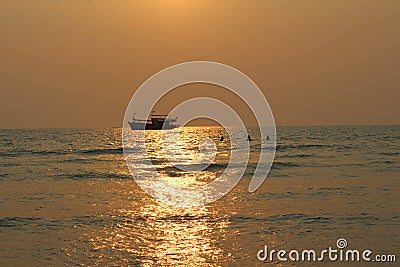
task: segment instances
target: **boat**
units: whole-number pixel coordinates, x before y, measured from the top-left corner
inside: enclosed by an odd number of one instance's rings
[[[137,119],[133,115],[132,121],[128,121],[129,125],[132,130],[160,130],[173,129],[179,127],[177,123],[177,117],[171,117],[168,115],[154,114],[153,113],[149,119]]]

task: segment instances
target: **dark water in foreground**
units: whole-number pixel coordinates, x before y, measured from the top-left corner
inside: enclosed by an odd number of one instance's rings
[[[189,209],[181,209],[161,204],[146,195],[133,180],[125,164],[121,143],[120,129],[83,130],[79,129],[0,130],[0,266],[58,266],[62,265],[107,266],[155,265],[252,266],[263,263],[257,260],[257,252],[266,245],[272,249],[313,249],[320,251],[330,246],[335,247],[337,238],[345,238],[350,249],[370,249],[376,254],[395,254],[399,262],[400,202],[400,126],[351,126],[345,127],[278,127],[277,154],[270,174],[262,186],[254,193],[248,193],[247,188],[256,164],[259,151],[264,148],[253,128],[250,161],[244,177],[235,189],[223,198],[207,206]],[[188,155],[196,154],[197,143],[190,140],[210,137],[216,141],[219,155],[211,167],[196,173],[174,172],[156,150],[151,154],[158,170],[169,178],[197,184],[207,183],[224,170],[229,156],[229,142],[218,143],[222,130],[218,128],[186,128],[184,132]],[[152,140],[159,134],[151,131],[146,137]],[[279,264],[288,265],[300,263],[274,261]]]

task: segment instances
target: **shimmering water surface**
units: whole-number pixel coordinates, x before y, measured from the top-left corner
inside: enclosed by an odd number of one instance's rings
[[[371,249],[376,253],[399,254],[400,192],[400,126],[349,126],[344,127],[278,127],[276,157],[269,177],[255,193],[247,193],[249,183],[256,166],[260,149],[268,149],[260,139],[256,129],[248,129],[252,136],[250,160],[243,178],[235,189],[216,202],[202,207],[183,209],[161,204],[148,196],[138,187],[125,164],[121,141],[121,128],[95,130],[75,129],[0,130],[0,266],[59,266],[63,265],[106,266],[152,266],[156,265],[245,266],[263,265],[255,254],[266,245],[274,249],[309,249],[322,250],[329,246],[334,247],[338,238],[346,238],[350,248]],[[207,184],[223,173],[233,149],[228,139],[219,140],[226,133],[220,128],[184,128],[181,145],[186,157],[194,159],[198,154],[201,139],[210,138],[216,142],[217,155],[209,168],[196,172],[175,169],[159,151],[159,131],[147,132],[148,150],[154,165],[165,178],[182,185],[195,186]]]

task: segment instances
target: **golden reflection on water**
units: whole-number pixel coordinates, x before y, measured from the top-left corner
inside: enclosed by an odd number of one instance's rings
[[[156,265],[169,266],[196,266],[224,265],[232,259],[230,252],[226,250],[227,230],[231,223],[230,218],[234,212],[229,212],[229,208],[221,206],[206,206],[184,209],[165,205],[154,201],[138,188],[133,189],[125,188],[119,191],[115,186],[106,190],[108,194],[112,193],[115,197],[106,212],[112,221],[106,221],[107,227],[87,234],[85,238],[89,239],[93,252],[88,254],[96,258],[97,264],[104,264],[105,258],[112,257],[105,261],[110,263],[121,262],[131,265],[152,266]],[[182,159],[188,159],[190,164],[199,159],[199,144],[205,138],[210,138],[215,142],[216,150],[216,155],[212,163],[218,162],[218,169],[194,171],[177,170],[167,158],[162,148],[161,135],[159,131],[146,132],[146,148],[153,165],[165,180],[183,186],[200,186],[211,182],[224,170],[223,166],[230,156],[229,148],[230,141],[220,142],[220,136],[226,134],[222,128],[213,128],[208,130],[193,128],[183,129],[184,132],[178,142],[172,143],[172,149],[182,149]],[[125,200],[133,194],[137,195],[134,200]]]
[[[90,241],[95,251],[110,250],[119,252],[119,260],[128,264],[139,264],[143,266],[152,266],[156,265],[169,266],[182,265],[186,266],[201,265],[210,265],[225,262],[230,255],[219,246],[219,242],[225,239],[226,229],[229,224],[229,217],[217,215],[207,207],[199,207],[188,210],[180,209],[155,203],[145,203],[135,209],[120,209],[118,214],[114,216],[114,220],[119,221],[110,229],[106,229],[92,235]],[[99,262],[103,262],[102,258],[108,255],[99,256]]]
[[[183,215],[171,215],[178,214],[174,208],[168,207],[163,207],[152,205],[151,207],[147,206],[142,209],[142,213],[148,213],[153,219],[149,221],[149,226],[153,233],[149,233],[149,239],[158,240],[162,242],[154,242],[148,247],[153,247],[155,251],[155,256],[157,259],[157,263],[165,265],[173,265],[176,263],[188,265],[195,263],[206,263],[208,259],[219,255],[223,252],[214,244],[215,240],[212,240],[210,232],[216,230],[222,233],[228,224],[228,220],[222,220],[212,223],[209,221],[210,215],[206,208],[200,208],[190,211]]]
[[[178,140],[172,139],[173,135],[167,134],[170,132],[152,131],[146,131],[145,135],[146,141],[146,149],[153,166],[165,180],[174,185],[191,187],[202,186],[212,182],[222,173],[224,169],[216,170],[209,170],[204,166],[214,163],[224,163],[228,162],[231,154],[229,149],[230,145],[225,129],[221,127],[209,127],[206,131],[200,127],[184,127],[175,131],[181,131]],[[189,171],[182,169],[176,168],[175,164],[187,167],[189,165],[193,166],[197,164],[202,166],[196,171]],[[169,151],[176,162],[171,162],[165,152]],[[225,136],[225,141],[219,141],[221,136]],[[215,155],[211,147],[215,144]],[[208,138],[209,142],[201,143]],[[203,147],[207,151],[200,151]],[[166,145],[167,149],[163,146]]]

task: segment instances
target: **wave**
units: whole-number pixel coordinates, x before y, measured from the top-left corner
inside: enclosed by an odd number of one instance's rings
[[[284,169],[292,167],[299,167],[300,165],[293,162],[282,162],[274,161],[272,165],[272,169],[276,169],[281,170],[279,169]]]
[[[330,148],[334,147],[334,145],[326,144],[300,144],[298,145],[277,145],[276,148],[277,151],[282,151],[296,149],[302,150],[306,149],[317,148]]]
[[[377,154],[381,155],[390,156],[395,156],[400,155],[400,152],[381,152]]]
[[[9,157],[14,157],[28,155],[40,155],[44,156],[49,155],[67,155],[76,154],[91,155],[114,154],[123,154],[125,149],[125,153],[134,153],[140,150],[137,148],[127,148],[123,149],[121,146],[117,148],[100,148],[96,149],[76,150],[68,149],[60,150],[62,149],[54,150],[37,150],[19,149],[15,149],[7,151],[0,152],[0,156]]]
[[[108,154],[123,154],[123,150],[124,151],[122,147],[118,148],[106,148],[94,149],[84,150],[80,152],[83,154],[97,155]]]
[[[227,168],[228,164],[220,163],[213,163],[211,164],[198,164],[182,165],[181,168],[188,170],[189,170],[193,167],[193,170],[197,170],[202,169],[200,170],[214,172],[225,170]],[[170,173],[177,172],[181,172],[184,170],[181,170],[179,165],[175,166],[155,167],[158,171],[164,171]]]
[[[56,176],[55,177],[55,178],[64,179],[73,179],[71,180],[80,179],[89,179],[93,178],[108,179],[126,179],[131,178],[133,177],[129,174],[113,173],[108,173],[91,171],[90,172],[76,173],[70,173],[72,174],[64,173],[60,174]]]
[[[49,155],[65,155],[73,153],[72,151],[66,150],[29,150],[23,149],[19,150],[15,149],[14,150],[10,150],[5,152],[0,153],[0,156],[5,157],[17,157],[27,155],[40,155],[44,156]]]
[[[282,155],[279,157],[284,158],[315,158],[319,157],[319,156],[312,154],[292,154],[294,155],[288,154],[290,155]]]
[[[46,230],[62,227],[66,225],[99,225],[104,224],[105,220],[102,218],[90,216],[76,216],[68,218],[68,217],[62,220],[47,220],[43,218],[34,216],[35,217],[10,217],[0,218],[0,228],[5,227],[9,228],[14,227],[21,228],[25,227],[29,227],[30,231],[34,232],[37,230],[45,229]]]
[[[27,225],[32,223],[32,222],[40,220],[42,218],[36,217],[7,217],[0,219],[0,227],[15,227]]]

